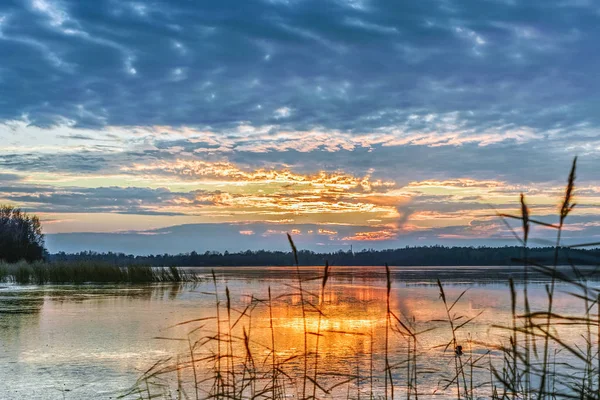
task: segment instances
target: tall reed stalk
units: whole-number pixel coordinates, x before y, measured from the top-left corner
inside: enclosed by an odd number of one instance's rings
[[[216,320],[216,340],[217,344],[216,365],[217,363],[216,372],[216,378],[214,382],[216,386],[216,392],[217,396],[225,396],[225,390],[224,392],[225,385],[224,380],[222,375],[221,360],[222,360],[221,345],[222,338],[221,331],[220,301],[218,292],[217,281],[216,276],[214,270],[211,270],[213,280],[215,300]]]
[[[391,285],[392,283],[391,278],[390,269],[387,263],[385,264],[386,278],[386,305],[385,340],[385,367],[384,372],[385,378],[385,394],[386,398],[390,398],[393,400],[394,396],[394,385],[392,377],[391,366],[389,360],[389,334],[391,322],[391,312],[390,303]],[[390,397],[388,397],[388,381],[389,379]]]
[[[319,342],[321,335],[321,323],[323,314],[322,309],[324,303],[325,291],[325,287],[329,277],[329,263],[326,261],[320,289],[319,305],[317,310],[318,314],[318,323],[315,342],[314,377],[313,375],[313,387],[312,398],[316,400],[316,391],[318,383],[318,371],[319,349]]]
[[[548,356],[550,333],[549,335],[551,325],[556,277],[556,271],[558,264],[561,241],[561,235],[565,219],[575,206],[572,202],[573,198],[577,157],[575,157],[573,161],[569,176],[564,198],[560,211],[559,223],[556,240],[550,287],[547,291],[548,299],[548,307],[545,328],[543,331],[544,335],[543,360],[543,364],[541,374],[541,380],[538,392],[541,399],[546,395],[546,381],[548,373]]]
[[[303,341],[304,351],[302,356],[304,364],[302,383],[302,399],[306,399],[306,391],[308,372],[308,335],[306,313],[304,296],[304,292],[302,284],[302,278],[299,266],[298,255],[297,249],[291,236],[287,233],[287,237],[293,253],[296,268],[297,280],[301,305],[303,326]],[[316,386],[316,383],[312,384]]]

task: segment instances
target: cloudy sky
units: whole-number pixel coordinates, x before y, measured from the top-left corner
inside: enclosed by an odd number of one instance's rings
[[[418,0],[225,0],[200,2],[165,0],[131,2],[123,0],[6,0],[0,4],[0,203],[17,205],[42,217],[50,251],[111,250],[140,253],[286,248],[284,232],[292,232],[300,247],[328,251],[427,244],[516,244],[510,232],[493,211],[517,213],[519,194],[523,191],[535,217],[553,223],[573,157],[579,155],[577,205],[565,232],[566,241],[600,241],[600,135],[600,52],[600,6],[593,0]],[[533,231],[538,244],[545,244],[555,233],[547,229]]]

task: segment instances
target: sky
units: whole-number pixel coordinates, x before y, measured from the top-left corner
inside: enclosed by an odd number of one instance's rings
[[[299,248],[321,251],[430,245],[518,245],[509,227],[495,212],[519,214],[519,195],[523,192],[534,218],[554,223],[573,158],[578,155],[576,207],[567,221],[564,240],[569,243],[600,241],[600,185],[598,179],[600,144],[600,54],[596,49],[600,34],[600,4],[591,0],[418,0],[223,0],[215,1],[159,0],[132,2],[124,0],[2,0],[0,10],[0,204],[12,204],[41,217],[50,252],[92,250],[143,254],[218,250],[287,249],[286,231],[292,234]],[[557,233],[550,228],[532,230],[532,245],[549,245]]]

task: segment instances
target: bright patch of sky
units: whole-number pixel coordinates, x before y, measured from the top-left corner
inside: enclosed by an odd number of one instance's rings
[[[600,55],[596,50],[600,29],[600,14],[594,2],[539,2],[423,1],[408,3],[386,0],[350,1],[325,0],[192,2],[159,0],[151,3],[122,1],[33,0],[0,5],[0,203],[16,204],[42,216],[52,250],[82,250],[99,242],[69,232],[102,233],[105,248],[126,231],[136,252],[180,250],[181,238],[191,232],[208,237],[217,231],[230,241],[204,242],[204,249],[224,243],[261,248],[277,232],[294,231],[305,247],[334,249],[349,245],[391,247],[409,244],[456,243],[509,243],[512,235],[489,208],[517,213],[519,193],[524,192],[538,218],[552,220],[573,156],[579,155],[577,206],[566,240],[593,239],[600,234],[600,185],[596,177],[600,150],[599,80]],[[160,228],[160,249],[142,245]],[[543,241],[550,233],[539,231]]]

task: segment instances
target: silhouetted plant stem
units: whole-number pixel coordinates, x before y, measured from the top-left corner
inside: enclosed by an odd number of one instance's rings
[[[221,333],[220,304],[216,276],[214,270],[211,270],[213,280],[213,284],[215,292],[216,308],[216,323],[217,333],[216,337],[217,343],[217,358],[216,356],[217,366],[216,377],[217,393],[220,395],[224,395],[224,383],[222,375],[221,362]]]
[[[229,377],[231,374],[231,382],[232,390],[235,395],[236,391],[235,363],[234,357],[233,346],[232,328],[231,319],[231,301],[230,292],[228,286],[225,287],[226,301],[226,305],[228,329],[227,344],[228,344],[227,365],[228,370],[227,373],[227,379],[229,382]],[[229,384],[228,389],[229,391]]]
[[[374,387],[373,366],[374,368],[373,359],[373,345],[374,337],[373,330],[373,326],[371,323],[370,330],[370,374],[369,378],[370,382],[370,400],[372,400],[374,395]],[[599,343],[600,341],[600,324],[599,326]],[[599,366],[600,364],[600,354],[599,356]],[[600,312],[600,304],[599,306],[599,314]],[[599,390],[600,392],[600,387]]]
[[[292,249],[293,254],[296,268],[297,279],[299,288],[303,323],[303,339],[304,351],[303,355],[304,363],[303,375],[302,390],[302,399],[306,399],[306,389],[308,370],[308,358],[307,337],[308,333],[307,328],[306,314],[304,297],[304,293],[302,283],[302,279],[299,266],[297,251],[297,249],[290,235],[287,233],[288,240]]]
[[[326,261],[322,280],[320,290],[320,295],[318,311],[318,321],[316,338],[315,343],[314,375],[313,378],[313,389],[312,398],[316,400],[316,393],[318,374],[319,341],[321,334],[322,308],[324,301],[325,292],[325,287],[329,277],[329,265],[327,261]]]
[[[389,330],[391,322],[390,293],[391,295],[391,276],[389,267],[387,263],[385,264],[386,274],[387,287],[386,302],[386,317],[385,340],[385,392],[386,398],[390,398],[393,400],[394,396],[394,388],[390,365],[389,360]],[[388,380],[389,378],[390,392],[390,397],[388,397]]]
[[[461,324],[455,328],[454,319],[451,314],[451,311],[460,299],[466,292],[466,290],[461,293],[453,303],[451,306],[448,306],[447,300],[443,286],[440,280],[437,278],[437,284],[440,291],[440,296],[444,305],[447,317],[447,321],[451,327],[452,337],[451,343],[454,351],[455,373],[456,373],[455,377],[457,388],[457,398],[460,400],[460,378],[462,378],[464,388],[465,398],[469,396],[462,360],[458,351],[458,342],[456,336],[456,330],[468,323],[471,319]]]
[[[513,279],[509,277],[509,285],[511,297],[511,305],[512,327],[512,338],[511,336],[512,354],[511,356],[512,360],[512,375],[511,380],[514,386],[511,390],[511,394],[512,400],[516,398],[517,387],[518,383],[518,379],[517,360],[518,356],[517,349],[518,345],[517,340],[517,328],[516,305],[517,301],[516,296],[516,292]]]
[[[524,322],[525,328],[523,333],[524,337],[525,347],[524,384],[524,398],[528,400],[530,391],[530,375],[531,353],[529,331],[531,328],[531,312],[529,303],[528,288],[529,273],[528,252],[528,240],[530,227],[529,222],[529,209],[525,201],[525,196],[521,193],[520,197],[523,237],[523,255],[522,255],[524,266],[523,295],[525,317]]]
[[[356,355],[357,353],[356,364],[356,380],[357,396],[357,400],[360,400],[360,367],[358,354],[359,354],[358,350],[357,348]],[[316,399],[316,397],[313,398]]]
[[[406,374],[407,382],[406,380],[407,388],[407,399],[410,400],[411,396],[411,381],[412,377],[411,372],[411,336],[407,336],[407,357],[406,361],[407,369]]]
[[[550,287],[547,292],[548,298],[548,308],[545,329],[544,342],[543,363],[540,386],[538,393],[539,398],[543,398],[546,391],[546,380],[548,361],[549,339],[549,333],[551,324],[553,305],[553,301],[556,277],[556,272],[558,264],[562,230],[564,222],[566,218],[575,205],[572,201],[574,186],[577,157],[575,156],[569,176],[564,199],[560,212],[560,216],[558,229],[555,247],[554,258]]]
[[[269,312],[269,322],[271,337],[271,355],[272,355],[271,359],[272,365],[271,375],[272,381],[271,385],[272,393],[272,399],[275,399],[276,387],[277,381],[276,358],[275,335],[273,323],[272,300],[271,288],[269,285],[268,290]]]
[[[190,354],[190,359],[191,359],[193,375],[194,379],[195,399],[199,400],[199,390],[197,373],[196,368],[196,362],[194,353],[194,345],[192,345],[191,339],[189,335],[189,333],[187,338],[188,344],[188,346]]]

